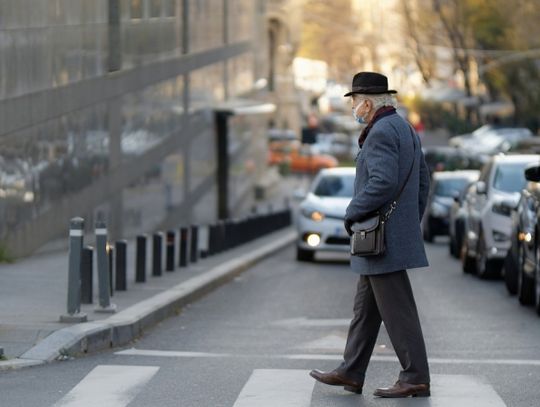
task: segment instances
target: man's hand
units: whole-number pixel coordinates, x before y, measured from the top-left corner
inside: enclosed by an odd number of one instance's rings
[[[346,230],[348,235],[351,236],[353,235],[353,231],[352,231],[351,227],[354,222],[352,220],[345,218],[344,221],[344,226]]]

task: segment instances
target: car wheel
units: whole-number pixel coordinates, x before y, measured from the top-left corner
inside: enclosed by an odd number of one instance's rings
[[[461,250],[461,256],[460,254],[461,259],[462,269],[464,273],[469,274],[475,274],[476,272],[476,267],[475,258],[471,257],[469,253],[467,239],[464,239],[463,242]]]
[[[455,235],[455,242],[456,252],[455,257],[459,258],[461,249],[463,244],[463,240],[464,230],[465,227],[462,220],[456,224]]]
[[[506,287],[509,294],[514,295],[517,293],[517,271],[518,267],[517,264],[517,260],[511,248],[505,259],[503,268],[504,270],[504,278]]]
[[[519,244],[518,249],[519,256],[518,279],[518,299],[521,305],[530,305],[534,303],[534,281],[528,277],[525,273],[523,269],[524,263],[524,250],[522,244]]]
[[[481,231],[478,238],[477,248],[476,255],[476,262],[477,274],[480,278],[485,279],[497,278],[501,276],[500,275],[502,264],[500,260],[494,259],[488,259],[485,245],[485,241],[483,236],[483,232]]]
[[[458,241],[457,238],[459,231],[459,222],[455,222],[454,235],[450,234],[449,243],[449,252],[452,257],[458,258],[459,256],[459,249],[462,245],[458,245]]]
[[[315,251],[303,249],[299,247],[297,247],[296,258],[297,261],[310,262],[314,260]]]
[[[449,253],[452,257],[456,257],[456,251],[457,253],[456,246],[456,242],[454,237],[452,236],[454,235],[450,235],[449,242]]]

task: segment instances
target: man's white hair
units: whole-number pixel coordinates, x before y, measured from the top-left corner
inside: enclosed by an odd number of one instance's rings
[[[375,94],[371,95],[367,94],[362,94],[362,98],[366,99],[371,100],[373,106],[373,110],[376,111],[381,107],[388,106],[397,107],[397,101],[392,94],[387,93],[385,94]]]

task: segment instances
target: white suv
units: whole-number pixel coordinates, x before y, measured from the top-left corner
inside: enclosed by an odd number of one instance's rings
[[[477,273],[481,278],[498,277],[501,271],[503,262],[511,244],[510,238],[512,225],[511,218],[512,209],[517,205],[521,190],[525,187],[526,181],[523,170],[531,163],[540,163],[540,155],[513,155],[503,156],[493,156],[484,166],[473,191],[466,195],[468,212],[466,217],[461,255],[463,271],[467,273]]]
[[[300,205],[297,220],[298,239],[297,244],[297,261],[313,261],[316,252],[331,251],[346,252],[350,251],[350,239],[344,227],[345,211],[353,196],[355,173],[355,167],[341,167],[321,170],[313,182],[309,192]]]

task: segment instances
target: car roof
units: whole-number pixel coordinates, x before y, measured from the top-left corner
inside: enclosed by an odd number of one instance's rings
[[[495,163],[520,163],[529,162],[535,160],[535,159],[540,161],[540,154],[511,154],[507,155],[497,155],[492,158]]]
[[[355,175],[356,168],[354,167],[336,167],[332,168],[328,168],[320,170],[321,175]]]
[[[455,171],[443,171],[433,172],[433,180],[445,179],[449,179],[466,178],[472,179],[479,176],[480,172],[479,170],[459,170]]]

